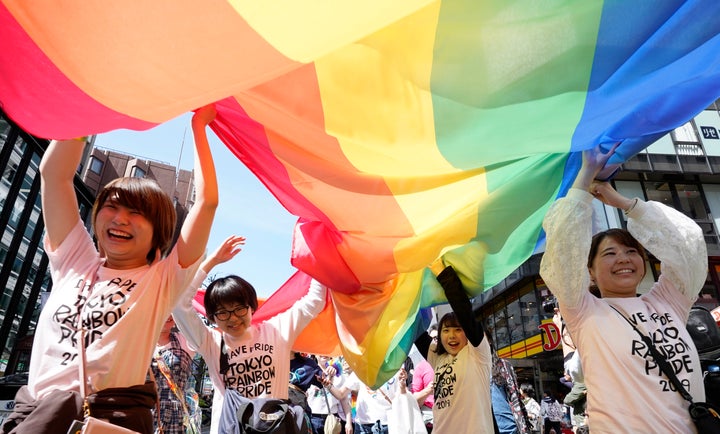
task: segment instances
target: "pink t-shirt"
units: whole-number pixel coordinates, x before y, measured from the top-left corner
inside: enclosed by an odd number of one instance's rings
[[[422,390],[434,381],[434,371],[430,363],[423,359],[421,362],[414,366],[414,370],[411,388],[412,393],[423,391]],[[432,408],[434,403],[434,394],[430,393],[423,403],[427,408]]]

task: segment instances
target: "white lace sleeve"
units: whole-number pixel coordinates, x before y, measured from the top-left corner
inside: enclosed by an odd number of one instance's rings
[[[546,233],[546,249],[541,262],[540,273],[547,286],[557,298],[560,304],[570,308],[578,305],[583,294],[589,287],[590,278],[587,269],[587,257],[589,252],[592,234],[592,211],[591,202],[593,198],[588,192],[577,189],[570,189],[567,196],[558,200],[550,207],[543,221],[543,227]]]
[[[661,272],[664,278],[668,279],[688,298],[694,300],[703,286],[707,276],[707,249],[702,230],[693,220],[676,210],[657,202],[651,201],[647,202],[639,201],[635,208],[628,215],[628,230],[645,248],[661,261]]]

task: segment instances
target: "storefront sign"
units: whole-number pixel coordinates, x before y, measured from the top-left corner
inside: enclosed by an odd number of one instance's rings
[[[561,347],[561,335],[560,331],[557,326],[553,323],[551,319],[542,320],[542,324],[537,327],[543,332],[545,337],[544,340],[543,349],[546,351],[552,351]]]

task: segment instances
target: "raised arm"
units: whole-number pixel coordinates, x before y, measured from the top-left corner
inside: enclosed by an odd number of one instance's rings
[[[229,237],[212,253],[203,261],[188,289],[181,300],[173,311],[173,316],[178,327],[187,340],[190,345],[194,350],[201,351],[203,345],[208,334],[205,325],[199,317],[192,305],[192,301],[195,294],[212,269],[217,265],[225,262],[236,256],[241,250],[240,246],[244,245],[245,241],[244,237],[234,235]]]
[[[210,105],[198,109],[192,119],[192,124],[195,146],[195,163],[194,168],[195,194],[195,201],[188,214],[182,227],[177,247],[178,251],[179,264],[184,267],[191,265],[204,253],[219,199],[218,188],[215,169],[205,129],[208,124],[215,119],[216,113],[214,106]]]
[[[446,296],[451,307],[464,331],[469,342],[476,347],[481,343],[484,337],[484,330],[481,321],[477,321],[474,316],[471,303],[458,276],[452,266],[447,266],[436,278],[443,288]]]
[[[73,182],[75,173],[80,161],[85,143],[85,139],[75,139],[59,141],[53,140],[44,154],[40,164],[42,211],[43,218],[50,247],[54,250],[61,244],[79,219],[79,210]]]

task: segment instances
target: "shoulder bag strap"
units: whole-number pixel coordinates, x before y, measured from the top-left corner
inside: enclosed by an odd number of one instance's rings
[[[644,335],[632,322],[613,306],[608,305],[614,310],[624,319],[628,322],[633,329],[639,334],[642,340],[648,348],[653,358],[661,370],[668,378],[685,400],[693,404],[693,398],[685,388],[675,374],[673,369],[662,354],[657,350],[649,336]]]
[[[221,334],[220,350],[219,363],[219,370],[220,374],[224,377],[229,369],[229,359],[228,355],[225,350],[224,335]]]
[[[328,415],[332,414],[332,411],[327,394],[327,391],[325,387],[323,386],[322,388],[326,403],[328,414]]]
[[[90,280],[85,299],[85,303],[78,303],[78,315],[79,349],[80,357],[79,370],[80,392],[81,396],[83,399],[83,417],[86,418],[90,417],[90,409],[88,399],[88,383],[89,379],[85,370],[87,362],[85,352],[86,348],[85,341],[86,337],[85,330],[83,326],[83,317],[82,315],[85,305],[89,299],[97,279],[100,265]]]
[[[446,368],[444,371],[440,373],[434,387],[433,394],[435,399],[439,396],[441,389],[443,380],[444,380],[447,370]]]

